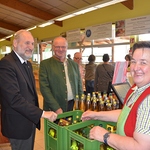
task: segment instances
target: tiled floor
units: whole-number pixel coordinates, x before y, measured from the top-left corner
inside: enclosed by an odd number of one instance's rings
[[[41,130],[39,131],[40,130],[36,130],[36,135],[35,139],[34,150],[44,150],[44,121],[45,120],[41,119]],[[11,150],[10,145],[11,144],[0,144],[0,150]],[[38,94],[39,100],[40,109],[41,108],[43,108],[43,100],[41,94]]]

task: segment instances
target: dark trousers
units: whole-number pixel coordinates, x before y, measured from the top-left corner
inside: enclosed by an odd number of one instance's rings
[[[72,111],[73,109],[74,103],[74,99],[68,101],[68,106],[67,111]]]
[[[11,139],[10,137],[9,142],[10,140],[12,150],[33,150],[34,148],[34,142],[35,136],[35,132],[36,128],[35,130],[35,125],[34,125],[32,134],[31,135],[29,139],[24,140],[16,139]]]
[[[86,80],[85,82],[86,92],[86,96],[89,92],[90,93],[92,97],[92,92],[94,92],[94,80]]]

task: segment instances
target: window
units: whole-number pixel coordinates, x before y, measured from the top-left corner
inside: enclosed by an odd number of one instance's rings
[[[120,45],[114,46],[114,62],[119,61],[125,61],[125,55],[128,54],[129,54],[130,47],[129,43],[128,45]]]
[[[93,55],[97,56],[96,57],[96,61],[94,62],[98,63],[103,62],[102,57],[103,55],[107,53],[110,57],[110,63],[112,60],[112,48],[110,47],[94,47],[93,50]]]

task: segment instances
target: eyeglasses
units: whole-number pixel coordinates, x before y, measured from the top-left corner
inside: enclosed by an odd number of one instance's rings
[[[63,49],[63,50],[67,48],[67,46],[54,46],[56,50],[57,49]]]
[[[73,57],[77,60],[82,60],[82,58]]]

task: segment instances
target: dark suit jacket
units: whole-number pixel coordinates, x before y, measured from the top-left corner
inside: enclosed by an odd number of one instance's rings
[[[42,114],[43,111],[39,108],[38,99],[35,87],[35,82],[32,70],[31,62],[27,62],[30,68],[32,81],[29,81],[29,79],[19,59],[14,52],[13,50],[10,54],[3,58],[0,62],[0,95],[2,102],[2,109],[1,107],[2,114],[1,118],[2,124],[2,134],[7,137],[9,138],[20,139],[28,139],[30,136],[32,132],[33,127],[34,123],[39,129],[40,127],[40,118]]]

